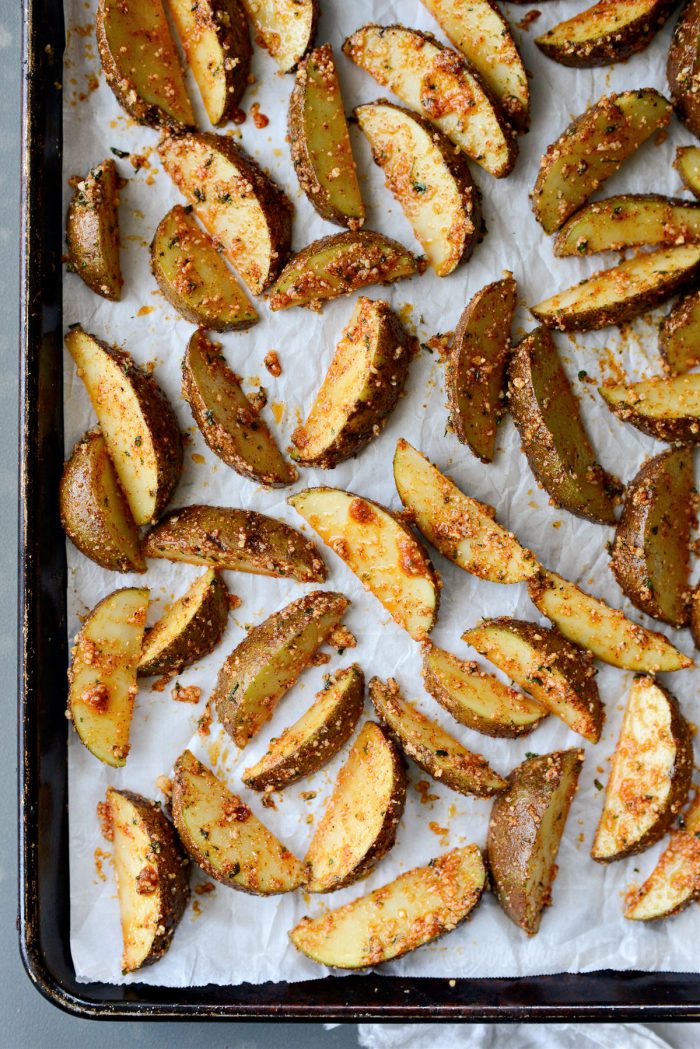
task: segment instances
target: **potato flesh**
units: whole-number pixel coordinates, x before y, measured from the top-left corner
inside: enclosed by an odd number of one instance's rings
[[[242,0],[243,5],[259,39],[265,48],[275,60],[281,72],[288,72],[293,69],[311,44],[316,15],[313,0]]]
[[[398,791],[403,795],[405,788],[403,781],[398,782],[396,757],[392,746],[380,728],[372,722],[367,722],[361,730],[337,778],[331,798],[316,829],[305,858],[309,874],[305,887],[310,892],[329,892],[352,879],[353,872],[363,863],[385,828],[387,814],[391,809]]]
[[[537,41],[538,45],[542,44],[546,54],[560,49],[565,57],[568,52],[577,51],[583,58],[597,46],[601,47],[601,38],[612,40],[606,47],[613,51],[616,40],[622,41],[626,32],[638,21],[646,19],[647,25],[639,30],[639,34],[647,43],[657,10],[665,6],[658,0],[600,0],[592,6],[557,25]],[[615,61],[614,50],[603,63],[602,57],[600,64],[611,64]],[[620,58],[641,48],[637,46],[630,49],[626,48]],[[656,18],[658,26],[662,25],[666,16]],[[672,5],[666,4],[668,14]]]
[[[394,881],[338,909],[314,919],[304,918],[289,934],[295,946],[317,962],[336,968],[359,969],[398,957],[425,944],[456,927],[464,920],[479,900],[487,878],[481,854],[475,844],[452,851],[434,860],[426,867],[417,868],[402,875]]]
[[[606,401],[613,407],[628,408],[633,414],[652,419],[700,418],[700,374],[692,373],[665,379],[658,377],[626,385],[602,386],[601,392]]]
[[[394,475],[399,496],[408,510],[414,515],[419,530],[443,555],[469,573],[490,581],[507,584],[527,579],[537,571],[537,563],[533,555],[519,544],[513,534],[497,524],[492,515],[492,509],[465,495],[424,456],[404,440],[399,439],[394,460]]]
[[[411,108],[434,123],[450,140],[495,177],[506,176],[511,169],[515,158],[514,144],[498,118],[490,100],[463,60],[456,53],[413,30],[398,26],[385,27],[369,25],[354,33],[343,45],[343,51],[381,85],[387,87]]]
[[[196,579],[185,595],[175,601],[148,633],[144,640],[139,661],[139,667],[146,666],[161,655],[165,649],[184,633],[191,622],[200,612],[201,606],[217,577],[214,569],[209,569]]]
[[[682,830],[672,832],[670,841],[652,872],[645,882],[629,899],[624,918],[642,921],[656,920],[673,914],[700,896],[700,841],[695,831]]]
[[[330,488],[316,488],[291,496],[289,502],[307,521],[323,540],[356,574],[365,588],[373,593],[397,622],[415,639],[420,640],[431,630],[436,618],[439,592],[432,567],[421,545],[385,509],[370,501],[341,490]]]
[[[664,319],[659,330],[659,346],[666,369],[672,374],[683,374],[700,362],[700,292],[694,291],[679,299]]]
[[[589,595],[554,572],[544,570],[529,586],[531,598],[542,614],[546,616],[567,639],[592,652],[594,656],[615,667],[640,672],[667,672],[679,670],[692,665],[692,661],[682,654],[660,633],[648,630],[629,619],[620,611]]]
[[[225,61],[239,61],[235,56],[227,56],[221,45],[216,31],[213,12],[207,0],[196,2],[192,0],[167,0],[188,65],[199,88],[207,115],[212,124],[217,125],[225,114],[228,100],[228,84],[224,65]]]
[[[66,237],[71,263],[82,280],[98,294],[115,301],[120,300],[123,283],[120,264],[118,207],[121,182],[113,160],[106,160],[89,171],[86,177],[77,185],[68,210]]]
[[[700,238],[700,206],[682,201],[639,194],[614,197],[588,205],[575,214],[560,232],[556,240],[555,254],[561,257],[576,254],[584,255],[642,245],[672,245],[697,242]]]
[[[146,588],[126,588],[115,592],[98,604],[85,622],[76,639],[69,676],[68,706],[73,723],[81,740],[92,754],[107,765],[118,767],[125,765],[129,749],[129,736],[135,696],[137,692],[136,675],[145,625],[149,593]]]
[[[679,147],[676,152],[674,164],[685,185],[696,197],[700,197],[700,147]]]

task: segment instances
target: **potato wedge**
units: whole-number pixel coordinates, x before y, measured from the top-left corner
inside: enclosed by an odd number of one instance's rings
[[[553,503],[581,517],[602,524],[615,524],[615,499],[621,489],[619,481],[600,466],[584,425],[578,400],[561,363],[555,342],[547,329],[539,327],[523,339],[512,354],[509,366],[509,404],[512,416],[521,437],[521,445],[535,477],[549,495]]]
[[[146,564],[141,550],[139,533],[113,467],[104,437],[98,427],[80,437],[64,466],[59,489],[59,498],[61,522],[66,534],[80,552],[102,567],[112,571],[129,572],[145,572]]]
[[[663,320],[659,329],[659,347],[665,370],[672,375],[683,374],[700,362],[700,291],[692,291],[678,300]]]
[[[494,801],[489,824],[487,849],[490,874],[495,895],[504,913],[530,936],[538,933],[544,908],[550,904],[553,883],[557,873],[556,859],[572,800],[577,787],[585,752],[573,749],[529,758],[509,773],[507,790]]]
[[[428,634],[436,621],[439,602],[440,581],[423,546],[406,525],[385,508],[374,502],[351,493],[328,487],[317,487],[300,492],[288,498],[290,504],[359,578],[365,588],[381,602],[397,623],[415,639],[420,640]]]
[[[581,331],[596,330],[611,325],[620,325],[661,304],[688,287],[694,286],[700,273],[700,245],[683,245],[646,253],[633,257],[610,269],[603,270],[530,308],[531,313],[545,326],[565,331]]]
[[[302,885],[304,866],[268,829],[241,799],[229,791],[226,785],[195,757],[189,750],[184,750],[175,764],[172,794],[173,821],[184,847],[197,864],[211,877],[227,886],[253,895],[268,896],[292,891]]]
[[[65,342],[88,393],[111,459],[136,525],[151,523],[159,517],[175,490],[182,470],[183,456],[182,437],[174,411],[161,388],[151,375],[136,364],[128,353],[116,347],[109,346],[78,326],[67,332]]]
[[[172,604],[154,626],[146,632],[138,665],[138,674],[144,676],[177,673],[201,659],[215,648],[220,641],[228,621],[229,607],[227,587],[220,574],[211,567],[195,580],[186,593]]]
[[[400,205],[437,276],[446,277],[461,263],[467,261],[483,233],[480,192],[472,179],[467,158],[435,126],[419,116],[386,100],[356,107],[354,112],[360,127],[370,144],[374,161],[384,172],[386,185]]]
[[[556,573],[544,569],[528,581],[528,591],[531,599],[542,614],[548,618],[564,637],[592,653],[596,658],[621,669],[651,673],[675,671],[693,666],[693,661],[677,649],[660,633],[646,629],[628,618],[620,611],[593,597]]]
[[[662,838],[686,802],[690,788],[693,763],[693,750],[690,730],[674,697],[649,676],[642,675],[634,679],[629,695],[605,793],[603,808],[591,852],[592,858],[601,863],[609,863],[643,851]]]
[[[78,181],[68,208],[66,222],[66,243],[69,264],[91,290],[105,298],[114,301],[120,300],[123,286],[119,250],[120,246],[118,208],[120,190],[123,184],[113,160],[108,159],[92,168],[82,180]]]
[[[225,463],[240,474],[270,488],[291,485],[298,477],[297,471],[282,455],[258,408],[246,396],[235,373],[228,366],[220,344],[209,340],[204,330],[199,329],[191,337],[182,363],[183,395],[190,406],[195,421],[208,447]]]
[[[677,0],[599,0],[590,7],[555,26],[535,41],[538,48],[548,57],[566,66],[585,68],[610,65],[624,60],[646,48],[656,34],[663,26],[677,4]]]
[[[686,243],[697,243],[700,239],[700,203],[690,203],[686,200],[666,197],[655,194],[624,194],[586,205],[574,214],[560,230],[555,241],[554,254],[560,257],[575,255],[589,255],[604,251],[615,251],[642,245],[669,246]]]
[[[515,738],[531,733],[549,714],[540,704],[502,682],[494,676],[483,673],[475,662],[466,662],[430,643],[425,643],[422,668],[424,686],[431,696],[460,723],[483,734],[495,737]]]
[[[305,889],[310,892],[327,893],[345,887],[366,876],[393,846],[406,799],[407,781],[405,766],[399,750],[381,727],[373,722],[366,722],[361,729],[344,765],[339,771],[331,797],[312,838],[305,858],[306,872]]]
[[[516,303],[516,284],[510,273],[506,278],[489,284],[476,293],[460,317],[446,361],[445,378],[451,427],[460,441],[468,446],[485,464],[493,461],[497,429],[505,410],[505,385],[506,363],[511,344],[511,326]]]
[[[319,770],[339,751],[352,734],[362,713],[364,702],[364,676],[359,666],[355,664],[328,677],[322,691],[317,694],[315,701],[293,725],[271,741],[267,751],[257,763],[243,772],[242,780],[250,788],[259,791],[282,790],[290,784]]]
[[[68,676],[69,686],[67,713],[83,743],[92,754],[107,765],[118,767],[125,765],[129,749],[129,738],[134,702],[137,691],[136,676],[146,620],[149,593],[146,588],[126,588],[113,592],[97,604],[85,621],[75,640]]]
[[[529,89],[526,71],[509,23],[492,0],[423,0],[426,7],[436,19],[447,36],[477,73],[511,125],[519,132],[527,131],[529,124]]]
[[[292,205],[284,193],[250,156],[229,137],[208,133],[187,133],[167,137],[159,143],[158,152],[166,172],[193,207],[196,215],[213,238],[219,242],[225,254],[252,294],[259,294],[273,282],[284,266],[291,244]]]
[[[266,49],[277,64],[281,73],[291,72],[313,44],[320,12],[318,0],[241,0],[255,32],[256,42]]]
[[[317,466],[330,469],[357,453],[379,433],[395,406],[404,388],[411,360],[416,350],[416,340],[407,333],[396,315],[386,302],[360,297],[338,344],[332,361],[305,422],[299,425],[292,434],[293,458],[305,466]]]
[[[333,968],[360,969],[400,957],[452,930],[465,920],[478,902],[486,883],[486,872],[480,851],[475,844],[452,851],[431,861],[427,866],[416,868],[399,876],[396,880],[335,910],[326,912],[314,919],[306,917],[288,934],[295,947],[314,961]]]
[[[145,3],[140,0],[98,0],[96,19],[97,46],[102,67],[108,84],[122,108],[137,122],[157,127],[164,126],[177,130],[195,125],[195,119],[186,88],[183,73],[161,0]]]
[[[690,444],[700,443],[700,374],[689,373],[670,378],[655,377],[630,384],[616,384],[600,387],[600,392],[612,412],[641,431],[663,441]]]
[[[387,284],[422,272],[420,262],[413,254],[396,241],[375,231],[361,230],[335,234],[316,240],[290,259],[269,294],[269,306],[274,311],[301,305],[318,310],[323,302],[334,299],[373,284]]]
[[[678,172],[685,186],[693,193],[696,198],[700,198],[700,147],[678,147],[675,154],[674,166]]]
[[[688,0],[683,9],[676,25],[667,60],[667,78],[676,111],[679,117],[696,136],[700,135],[700,102],[697,97],[697,79],[700,72],[700,45],[698,41],[698,26],[700,18],[700,2],[696,0]]]
[[[611,568],[622,590],[638,608],[650,615],[676,626],[686,625],[689,618],[689,558],[690,538],[695,516],[693,505],[693,457],[690,448],[666,451],[646,463],[627,487],[623,512],[617,527],[611,554]]]
[[[292,159],[300,186],[317,212],[329,222],[355,230],[363,225],[365,214],[333,52],[330,44],[324,44],[307,55],[299,65],[289,103],[288,132]]]
[[[189,67],[198,86],[209,121],[214,125],[225,124],[233,115],[247,87],[252,52],[246,16],[239,0],[166,0]]]
[[[568,126],[562,134],[547,150],[541,160],[539,171],[531,197],[533,212],[547,234],[554,233],[648,138],[669,123],[672,110],[670,103],[652,87],[602,97]]]
[[[157,227],[150,249],[151,269],[163,295],[182,317],[194,324],[219,332],[246,329],[258,321],[258,314],[224,261],[211,237],[201,229],[191,212],[191,207],[176,205],[166,214]]]
[[[554,630],[507,616],[484,621],[478,626],[464,633],[461,638],[491,661],[546,709],[557,716],[575,732],[594,743],[599,740],[605,715],[595,680],[596,671],[591,654],[577,647]]]
[[[518,543],[514,535],[495,521],[493,508],[468,497],[407,441],[400,439],[397,444],[394,460],[394,477],[398,493],[405,507],[426,539],[447,558],[464,570],[483,579],[504,584],[522,581],[537,572],[537,563],[533,555]]]
[[[326,577],[325,566],[314,545],[299,532],[284,522],[255,511],[195,504],[171,512],[144,537],[144,555],[148,557],[277,577],[289,577],[301,582],[323,582]]]
[[[185,911],[189,898],[189,862],[170,823],[157,803],[133,792],[109,787],[106,794],[106,817],[113,848],[112,854],[118,894],[123,940],[122,973],[126,974],[156,962],[165,955],[172,941],[174,933]]]
[[[700,899],[700,803],[697,795],[687,811],[678,817],[679,829],[672,829],[669,843],[647,880],[628,897],[625,918],[640,921],[658,920],[678,913],[691,902]]]
[[[468,750],[457,740],[403,698],[395,680],[391,677],[386,684],[376,677],[369,684],[370,698],[380,721],[403,752],[436,781],[461,794],[482,797],[490,797],[505,789],[506,781],[491,768],[485,758]]]
[[[218,716],[225,730],[239,747],[243,748],[270,718],[279,702],[313,660],[315,655],[341,620],[350,602],[342,594],[328,591],[314,591],[284,607],[250,630],[222,665],[210,701],[216,707]]]
[[[518,150],[514,134],[484,88],[479,78],[461,56],[438,41],[431,34],[397,25],[387,26],[368,24],[354,32],[343,44],[343,52],[382,86],[392,91],[410,108],[431,121],[455,145],[495,177],[505,177],[513,168]]]

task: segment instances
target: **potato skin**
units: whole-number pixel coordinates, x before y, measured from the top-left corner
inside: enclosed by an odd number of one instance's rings
[[[694,514],[691,501],[693,484],[692,450],[685,448],[666,452],[648,461],[627,487],[623,511],[616,529],[610,564],[618,584],[637,608],[651,616],[678,627],[687,624],[690,613],[688,584],[690,535]]]
[[[653,0],[648,6],[648,10],[636,18],[621,25],[613,20],[609,29],[580,42],[563,38],[567,35],[565,30],[570,22],[578,24],[585,19],[588,10],[558,25],[535,41],[537,47],[549,58],[563,65],[576,68],[590,68],[610,65],[623,61],[646,48],[657,33],[663,26],[677,5],[678,0]],[[624,0],[608,6],[624,9]],[[604,22],[605,15],[600,15],[600,21]]]
[[[672,375],[682,374],[700,362],[700,291],[690,291],[679,299],[664,318],[659,328],[659,348],[666,372]]]
[[[252,53],[249,30],[244,10],[238,0],[183,0],[191,9],[193,20],[199,31],[208,30],[214,34],[221,52],[221,61],[218,65],[218,73],[224,77],[226,102],[217,120],[216,114],[208,113],[211,122],[216,126],[226,124],[234,114],[247,87]],[[189,33],[181,32],[172,0],[169,4],[170,12],[177,26],[182,46],[189,61]],[[200,90],[205,109],[209,108],[200,84]]]
[[[700,101],[697,88],[697,78],[700,73],[700,46],[698,42],[698,32],[700,25],[700,0],[688,0],[676,25],[668,55],[667,68],[667,76],[670,90],[678,116],[696,136],[700,136]]]
[[[141,552],[139,534],[108,454],[106,444],[99,428],[94,428],[79,439],[64,466],[59,489],[59,497],[61,524],[68,537],[80,552],[102,567],[112,571],[141,573],[146,571],[146,564]],[[106,519],[112,513],[122,517],[131,536],[132,552],[114,541],[106,524]],[[98,497],[99,474],[106,469],[113,475],[118,505],[108,508]]]
[[[213,650],[219,643],[228,622],[229,610],[229,591],[221,575],[216,572],[197,611],[181,633],[172,638],[171,642],[155,657],[146,663],[139,663],[138,676],[151,676],[178,672],[195,663]],[[144,645],[148,637],[147,632],[144,639]]]
[[[66,215],[66,241],[69,261],[74,270],[92,291],[111,301],[119,301],[124,283],[119,262],[119,223],[118,216],[119,190],[123,184],[113,160],[107,159],[90,170],[76,187]]]

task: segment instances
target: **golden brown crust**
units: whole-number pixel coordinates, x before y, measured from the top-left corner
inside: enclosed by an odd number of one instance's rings
[[[700,363],[700,291],[691,291],[679,299],[664,318],[659,328],[659,348],[666,371],[672,375],[681,374]]]
[[[604,251],[616,251],[643,245],[668,246],[686,243],[694,243],[700,240],[700,205],[683,198],[673,198],[657,194],[622,194],[586,205],[574,214],[558,232],[553,252],[559,257],[578,255],[584,256]]]
[[[593,6],[558,24],[535,41],[538,48],[551,59],[563,65],[578,68],[588,68],[610,65],[624,60],[646,48],[677,6],[678,0],[646,0],[645,4],[626,7],[624,0],[599,0]]]
[[[120,300],[123,284],[119,254],[120,244],[118,210],[120,189],[124,183],[118,174],[113,160],[108,159],[93,167],[76,186],[66,215],[66,241],[69,264],[91,290],[109,300],[116,301]]]
[[[670,90],[678,116],[695,135],[700,135],[700,101],[698,94],[700,71],[700,46],[698,42],[698,28],[700,24],[700,0],[687,0],[676,26],[668,55],[667,68],[667,76]]]

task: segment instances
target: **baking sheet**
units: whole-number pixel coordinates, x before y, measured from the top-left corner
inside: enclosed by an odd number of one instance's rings
[[[604,869],[587,855],[602,799],[594,781],[604,782],[632,675],[601,665],[597,682],[608,713],[602,740],[592,747],[553,718],[523,740],[494,740],[457,725],[421,688],[419,649],[331,551],[323,551],[330,572],[326,586],[344,591],[353,601],[346,623],[358,638],[358,647],[306,672],[259,736],[241,754],[215,724],[205,737],[196,728],[221,663],[248,628],[309,589],[293,582],[226,573],[227,584],[242,600],[218,649],[178,678],[203,690],[197,707],[180,703],[142,683],[137,701],[128,764],[122,771],[104,768],[70,734],[71,949],[78,979],[176,986],[312,979],[325,971],[293,950],[286,935],[302,915],[337,906],[456,845],[485,841],[490,802],[460,796],[430,780],[428,791],[411,787],[396,846],[364,882],[323,898],[296,894],[267,899],[254,899],[221,886],[194,896],[166,958],[132,977],[120,976],[121,937],[109,845],[100,836],[95,810],[109,783],[163,799],[157,784],[186,745],[219,772],[293,852],[303,856],[344,756],[277,796],[277,810],[267,809],[240,783],[240,773],[309,705],[327,672],[358,660],[367,675],[396,676],[406,696],[504,774],[530,753],[583,745],[587,757],[561,846],[554,900],[537,937],[528,940],[486,895],[471,921],[442,940],[381,969],[386,974],[422,976],[517,976],[614,968],[697,972],[700,908],[652,928],[625,922],[621,910],[625,888],[649,874],[662,846]],[[121,303],[105,303],[69,273],[64,277],[64,319],[128,349],[139,363],[152,363],[190,439],[174,506],[196,501],[252,508],[278,516],[310,534],[280,492],[266,491],[231,471],[207,450],[180,395],[180,361],[193,327],[178,317],[156,288],[148,266],[148,246],[159,219],[180,198],[157,161],[157,132],[136,125],[120,111],[100,72],[94,40],[94,3],[65,0],[67,43],[64,83],[64,180],[120,150],[143,159],[117,158],[118,170],[129,179],[120,203],[125,291]],[[518,335],[534,326],[524,307],[615,259],[557,259],[530,211],[528,197],[542,152],[571,118],[607,91],[664,84],[668,26],[645,53],[609,70],[573,71],[539,55],[531,38],[572,12],[566,3],[550,3],[529,33],[516,30],[532,80],[532,131],[520,139],[521,153],[514,174],[499,182],[472,166],[483,195],[488,234],[468,264],[442,282],[430,274],[367,294],[387,299],[423,343],[433,334],[452,330],[464,305],[477,290],[510,268],[518,280],[522,304],[515,322]],[[399,507],[390,466],[397,437],[406,437],[453,477],[466,492],[497,507],[499,517],[546,564],[649,625],[673,633],[630,608],[608,569],[606,545],[613,532],[551,507],[529,472],[510,419],[500,429],[496,462],[484,467],[446,431],[442,365],[427,349],[413,363],[407,391],[381,436],[355,459],[331,471],[305,470],[293,490],[326,482]],[[296,421],[307,411],[353,308],[353,297],[327,304],[321,315],[300,309],[273,314],[260,302],[261,322],[248,332],[220,336],[227,359],[252,391],[263,385],[270,399],[265,414],[284,448]],[[637,321],[630,329],[556,338],[602,464],[629,481],[643,460],[663,446],[617,421],[602,405],[595,384],[622,369],[634,378],[657,372],[656,315]],[[271,59],[257,48],[245,108],[256,102],[271,122],[258,130],[250,118],[234,133],[285,189],[295,204],[294,249],[335,230],[319,218],[297,188],[285,139],[285,115],[293,78],[277,76]],[[434,553],[432,558],[445,583],[434,642],[463,657],[473,656],[459,635],[483,616],[509,614],[540,621],[523,585],[504,587],[474,579]],[[113,575],[90,563],[69,544],[69,630],[72,638],[84,614],[115,587],[143,583],[151,587],[151,623],[201,570],[152,560],[146,576]],[[344,37],[366,21],[399,22],[441,33],[423,6],[358,0],[352,5],[326,0],[317,39],[335,45],[347,109],[385,93],[338,52]],[[606,194],[625,190],[681,193],[671,164],[676,146],[692,139],[676,122],[662,142],[650,142],[606,185]],[[403,213],[386,189],[360,133],[351,131],[367,206],[367,227],[381,229],[419,252]],[[66,454],[94,420],[84,389],[67,354],[64,362]],[[695,721],[699,670],[662,676]],[[275,379],[262,366],[266,351],[277,349],[284,372]],[[692,653],[689,633],[679,632],[673,640]],[[411,765],[412,785],[428,777]],[[508,10],[514,21],[526,13],[515,5]]]

